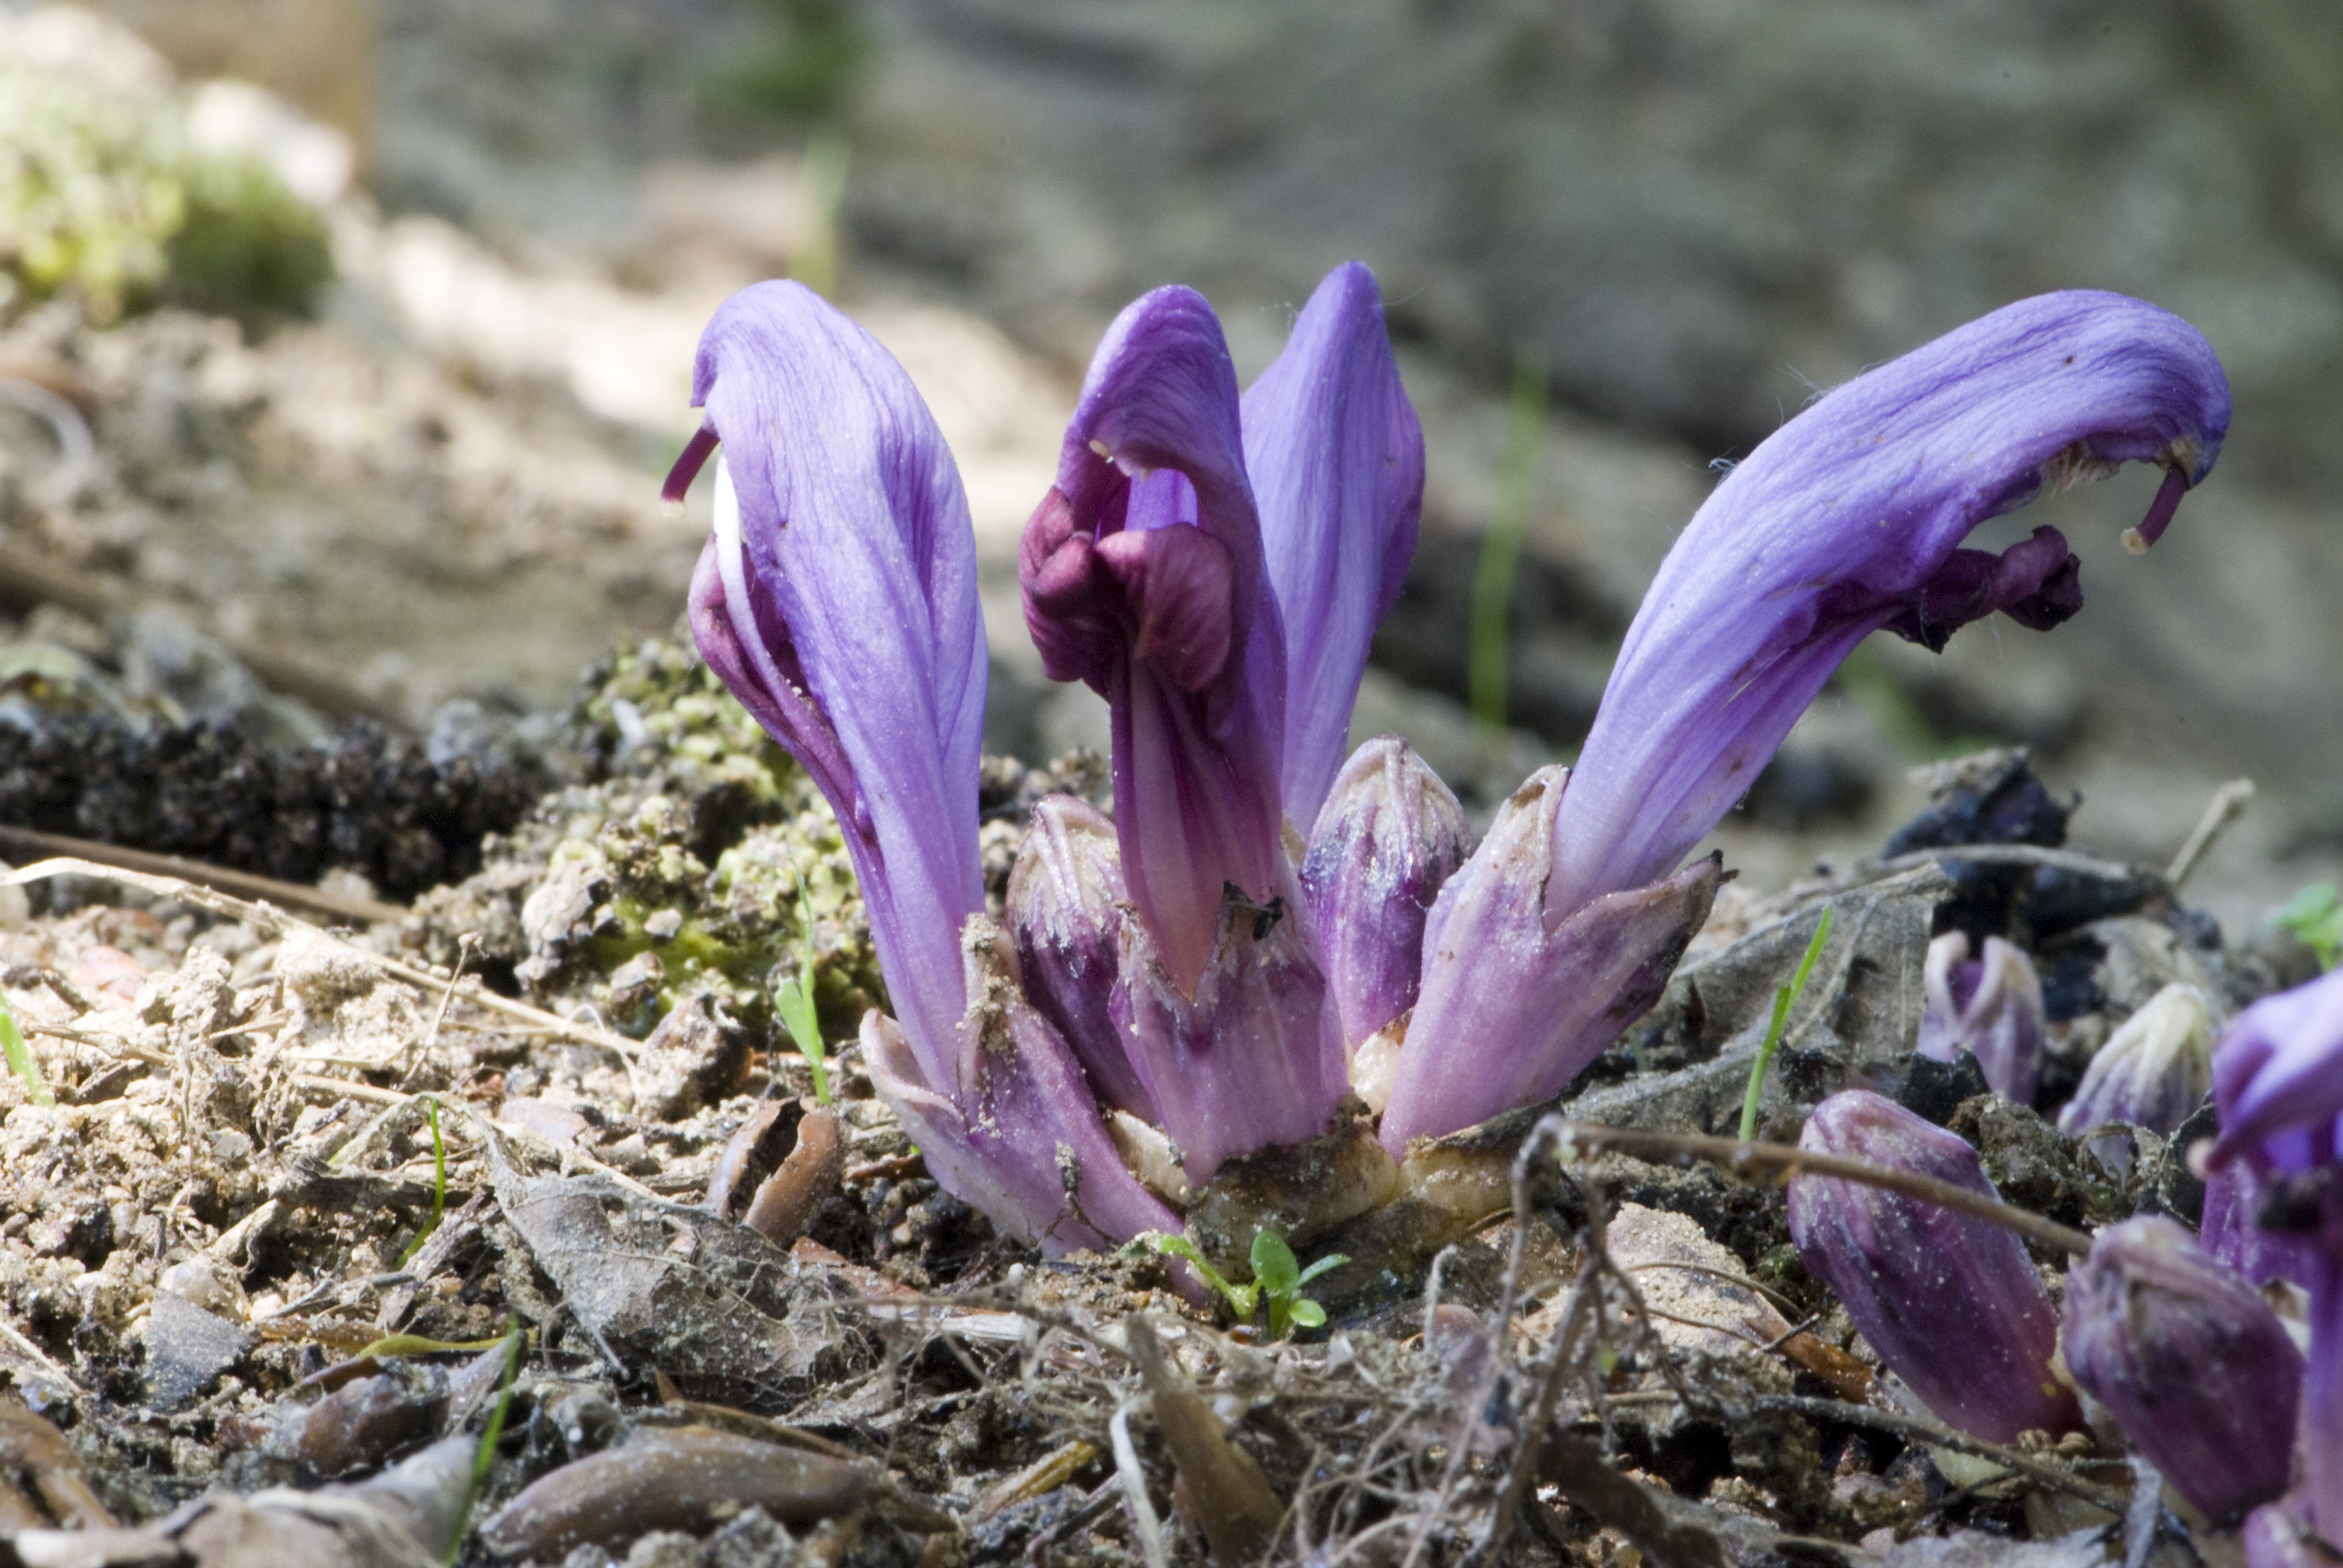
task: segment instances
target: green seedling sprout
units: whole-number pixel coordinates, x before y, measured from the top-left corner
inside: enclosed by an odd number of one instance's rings
[[[1187,1237],[1159,1231],[1143,1232],[1124,1246],[1127,1253],[1144,1248],[1182,1260],[1228,1302],[1238,1322],[1250,1324],[1263,1303],[1267,1305],[1269,1337],[1282,1339],[1295,1328],[1322,1327],[1327,1319],[1322,1304],[1301,1295],[1301,1287],[1318,1276],[1348,1261],[1346,1255],[1330,1254],[1302,1269],[1290,1246],[1274,1232],[1265,1229],[1257,1232],[1250,1251],[1254,1282],[1242,1285],[1232,1282],[1212,1267]]]
[[[467,1521],[493,1468],[496,1452],[508,1420],[518,1369],[527,1341],[521,1328],[517,1325],[505,1336],[506,1360],[498,1401],[485,1426],[476,1452],[462,1515]],[[464,1533],[459,1527],[451,1543],[446,1562],[452,1567],[460,1553]]]
[[[813,941],[809,897],[801,873],[794,872],[801,934],[798,973],[782,981],[776,990],[775,1003],[778,1013],[810,1069],[817,1102],[826,1107],[831,1103],[825,1066],[825,1051],[814,996],[816,952]]]
[[[1745,1142],[1755,1140],[1764,1078],[1782,1040],[1789,1014],[1806,986],[1817,959],[1826,944],[1832,924],[1833,908],[1825,906],[1803,957],[1790,981],[1777,990],[1768,1029],[1760,1047],[1748,1082],[1739,1128],[1739,1139]]]
[[[1536,356],[1525,350],[1516,357],[1505,455],[1500,475],[1499,495],[1478,559],[1470,608],[1468,686],[1470,707],[1476,720],[1494,729],[1507,721],[1508,615],[1526,522],[1535,493],[1540,447],[1544,429],[1546,387],[1544,367]]]
[[[440,1127],[437,1100],[425,1100],[434,1153],[435,1173],[431,1208],[426,1222],[401,1254],[400,1261],[402,1266],[412,1260],[440,1224],[444,1213],[447,1181],[447,1162],[445,1144]]]
[[[8,1068],[24,1083],[29,1099],[36,1106],[54,1106],[55,1101],[4,998],[0,996],[0,1052],[4,1052]]]
[[[2271,916],[2271,921],[2314,952],[2322,970],[2334,970],[2343,951],[2343,900],[2333,883],[2316,883],[2301,889]]]

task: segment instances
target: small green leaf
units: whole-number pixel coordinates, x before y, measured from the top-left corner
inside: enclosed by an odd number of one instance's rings
[[[4,1051],[7,1065],[25,1085],[28,1098],[35,1106],[52,1106],[55,1101],[4,999],[0,998],[0,1051]]]
[[[1755,1139],[1764,1078],[1783,1037],[1789,1014],[1807,985],[1813,969],[1828,939],[1833,922],[1833,908],[1825,905],[1798,967],[1789,983],[1777,990],[1769,1025],[1755,1059],[1746,1090],[1739,1130],[1740,1140],[1745,1143]]]
[[[1257,1286],[1237,1286],[1224,1278],[1206,1261],[1199,1250],[1185,1237],[1160,1231],[1146,1231],[1135,1237],[1121,1250],[1128,1253],[1149,1248],[1160,1254],[1178,1258],[1188,1263],[1206,1283],[1224,1297],[1239,1322],[1250,1322],[1260,1297]]]
[[[1321,1275],[1342,1265],[1350,1261],[1345,1254],[1326,1254],[1302,1270],[1296,1282],[1296,1290]]]
[[[2343,954],[2343,899],[2333,883],[2315,883],[2300,890],[2271,916],[2272,923],[2289,933],[2313,952],[2323,970],[2333,970]]]
[[[1326,1313],[1322,1304],[1312,1299],[1302,1298],[1295,1301],[1291,1311],[1292,1322],[1296,1327],[1314,1329],[1322,1326],[1326,1321]]]
[[[1301,1277],[1298,1261],[1290,1246],[1274,1231],[1264,1229],[1257,1231],[1251,1249],[1251,1262],[1256,1284],[1272,1298],[1292,1295],[1298,1288]]]

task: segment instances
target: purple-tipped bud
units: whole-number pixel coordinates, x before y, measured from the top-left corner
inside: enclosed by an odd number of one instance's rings
[[[1192,990],[1178,984],[1141,924],[1125,920],[1113,1010],[1132,1065],[1192,1186],[1202,1187],[1226,1160],[1266,1146],[1301,1143],[1323,1132],[1348,1088],[1346,1054],[1301,887],[1289,871],[1270,900],[1258,904],[1232,888],[1222,896],[1215,950]]]
[[[1722,878],[1721,861],[1709,858],[1651,886],[1610,894],[1557,918],[1544,895],[1554,857],[1555,807],[1570,775],[1551,766],[1533,775],[1504,804],[1482,845],[1443,886],[1426,923],[1421,993],[1407,1030],[1380,1134],[1387,1150],[1402,1158],[1411,1139],[1455,1131],[1505,1111],[1554,1097],[1658,999],[1684,947],[1704,921]]]
[[[1151,1230],[1177,1231],[1182,1221],[1123,1163],[1081,1068],[1051,1023],[1023,1000],[1012,943],[988,916],[970,916],[963,931],[964,985],[970,1002],[957,1031],[953,1081],[931,1083],[895,1021],[872,1010],[862,1020],[863,1061],[878,1089],[944,1188],[986,1213],[1005,1234],[1053,1255],[1079,1248],[1101,1248]]]
[[[2062,1344],[2069,1369],[2078,1385],[2107,1407],[2129,1441],[2201,1513],[2217,1521],[2280,1494],[2288,1483],[2304,1365],[2302,1356],[2274,1313],[2249,1283],[2209,1256],[2182,1227],[2163,1217],[2127,1220],[2099,1233],[2088,1255],[2067,1273]]]
[[[2074,1099],[2060,1111],[2059,1130],[2078,1138],[2111,1123],[2136,1126],[2160,1134],[2170,1134],[2198,1109],[2209,1089],[2214,1025],[2203,993],[2195,987],[2176,981],[2161,990],[2117,1029],[2093,1058]]]
[[[1986,937],[1981,959],[1970,960],[1968,938],[1955,930],[1932,940],[1924,967],[1924,1010],[1919,1028],[1918,1050],[1937,1060],[1953,1061],[1964,1049],[1976,1055],[1986,1081],[1996,1092],[2019,1104],[2031,1105],[2038,1088],[2043,1057],[2045,1014],[2039,982],[2030,960],[2020,950],[1996,937]]]
[[[1050,795],[1033,807],[1028,833],[1011,871],[1006,894],[1006,920],[1016,943],[1027,997],[1064,1038],[1105,1103],[1152,1121],[1156,1110],[1130,1060],[1109,1009],[1119,978],[1119,948],[1126,899],[1115,827],[1100,810],[1071,796]]]
[[[1447,788],[1400,739],[1386,735],[1360,747],[1342,769],[1313,829],[1300,876],[1323,946],[1325,965],[1349,1048],[1353,1048],[1414,1004],[1417,997],[1426,917],[1440,889],[1470,852],[1471,834],[1461,807]]]
[[[1792,1239],[1806,1269],[1832,1289],[1879,1357],[1939,1418],[1973,1435],[2005,1443],[2028,1430],[2064,1431],[2079,1424],[2077,1402],[2051,1373],[2058,1324],[2046,1293],[2017,1236],[2005,1229],[1896,1193],[1840,1179],[1799,1174],[1788,1185],[1787,1210]],[[1985,1196],[1998,1197],[1969,1144],[1877,1094],[1854,1089],[1829,1097],[1811,1114],[1800,1140],[1801,1149],[1865,1161],[1955,1183]]]
[[[2257,1219],[2298,1232],[2304,1240],[2311,1341],[2306,1373],[2302,1495],[2312,1523],[2330,1540],[2343,1535],[2343,970],[2261,1000],[2233,1019],[2214,1055],[2213,1091],[2222,1129],[2210,1160],[2216,1170],[2233,1161],[2245,1163],[2272,1190]]]

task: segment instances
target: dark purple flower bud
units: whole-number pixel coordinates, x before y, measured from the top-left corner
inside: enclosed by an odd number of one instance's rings
[[[2107,1406],[2130,1443],[2202,1513],[2217,1521],[2278,1495],[2288,1485],[2304,1362],[2285,1328],[2250,1284],[2211,1257],[2182,1227],[2164,1217],[2130,1220],[2100,1231],[2088,1255],[2068,1271],[2061,1343],[2077,1384]]]
[[[1027,835],[1010,874],[1006,898],[1007,922],[1015,940],[1027,997],[1070,1046],[1105,1103],[1152,1121],[1156,1112],[1109,1010],[1119,977],[1119,950],[1125,900],[1115,827],[1100,810],[1069,795],[1051,795],[1034,806]]]
[[[2200,1107],[2209,1088],[2214,1025],[2202,990],[2177,981],[2163,988],[2117,1030],[2091,1060],[2076,1095],[2061,1111],[2058,1126],[2070,1136],[2083,1137],[2099,1127],[2121,1123],[2168,1136]]]
[[[1996,937],[1985,938],[1981,960],[1970,960],[1968,937],[1954,930],[1932,940],[1924,965],[1924,1007],[1916,1047],[1923,1055],[1952,1062],[1964,1049],[1976,1055],[1987,1082],[1995,1091],[2017,1103],[2031,1105],[2038,1088],[2043,1057],[2045,1014],[2039,982],[2030,960],[2020,950]]]
[[[1381,297],[1372,272],[1354,261],[1329,273],[1298,317],[1286,348],[1242,398],[1243,452],[1258,505],[1269,582],[1282,617],[1286,653],[1282,791],[1284,811],[1298,825],[1315,821],[1344,756],[1351,714],[1373,634],[1399,596],[1416,544],[1425,461],[1420,425],[1400,381],[1383,324]]]
[[[1705,920],[1723,875],[1719,860],[1708,858],[1656,884],[1607,895],[1558,917],[1544,894],[1553,858],[1556,801],[1572,775],[1551,766],[1534,774],[1504,804],[1481,846],[1442,889],[1426,922],[1420,995],[1407,1029],[1380,1133],[1386,1150],[1402,1158],[1412,1139],[1444,1134],[1556,1095],[1658,999],[1683,950]]]
[[[1349,1084],[1339,1015],[1331,1003],[1310,911],[1290,869],[1263,903],[1229,890],[1221,905],[1213,955],[1192,989],[1177,982],[1139,922],[1124,921],[1113,1011],[1134,1069],[1192,1187],[1202,1187],[1227,1159],[1264,1147],[1302,1142],[1324,1132]]]
[[[1177,1231],[1181,1219],[1143,1187],[1121,1161],[1079,1063],[1050,1023],[1023,1000],[1010,938],[980,913],[966,922],[964,985],[970,1002],[956,1036],[952,1075],[940,1091],[893,1020],[873,1010],[863,1019],[862,1059],[876,1085],[943,1187],[981,1210],[1008,1235],[1053,1255],[1079,1248],[1100,1248],[1151,1230]]]
[[[2343,1536],[2343,1173],[2338,1146],[2343,1140],[2343,976],[2339,970],[2289,991],[2263,999],[2233,1019],[2214,1055],[2213,1092],[2222,1128],[2210,1159],[2216,1170],[2233,1161],[2246,1163],[2268,1190],[2258,1221],[2277,1220],[2308,1243],[2302,1256],[2309,1295],[2310,1343],[2304,1394],[2302,1499],[2313,1524],[2329,1539]]]
[[[1806,1269],[1833,1291],[1880,1358],[1939,1418],[1970,1434],[2006,1443],[2028,1430],[2064,1431],[2079,1424],[2077,1402],[2051,1373],[2058,1323],[2046,1293],[2018,1238],[2007,1230],[1899,1194],[1840,1179],[1799,1174],[1788,1184],[1787,1207],[1791,1237]],[[1975,1151],[1962,1140],[1877,1094],[1851,1089],[1825,1099],[1809,1116],[1799,1147],[1925,1174],[1997,1198]]]
[[[1348,1047],[1355,1046],[1415,1004],[1426,917],[1440,889],[1470,852],[1471,833],[1460,805],[1438,777],[1398,738],[1386,736],[1363,745],[1344,765],[1315,823],[1301,872]]]
[[[2026,626],[2046,629],[2081,605],[2077,563],[2056,531],[2044,528],[1999,556],[1957,548],[1976,526],[2059,487],[2137,459],[2165,466],[2168,477],[2136,537],[2152,543],[2184,492],[2210,471],[2229,422],[2229,392],[2213,351],[2192,327],[2162,309],[2118,295],[2078,291],[2044,296],[2008,306],[1834,389],[1790,421],[1730,472],[1678,538],[1629,629],[1562,811],[1549,904],[1564,912],[1602,893],[1648,883],[1672,869],[1739,799],[1836,667],[1867,634],[1885,628],[1937,648],[1956,627],[1999,610]]]
[[[977,789],[987,663],[977,599],[974,538],[963,494],[945,441],[900,367],[869,334],[800,284],[773,281],[740,291],[719,308],[700,341],[693,385],[708,418],[669,476],[665,493],[677,499],[720,440],[714,533],[693,576],[688,614],[702,655],[767,730],[799,760],[833,808],[860,881],[876,946],[910,1047],[930,1081],[950,1082],[950,1044],[964,1005],[957,940],[963,918],[984,908],[977,849]]]
[[[1194,988],[1215,948],[1222,889],[1233,885],[1256,901],[1273,897],[1285,871],[1279,781],[1285,689],[1284,643],[1273,599],[1266,592],[1262,533],[1242,457],[1235,374],[1216,317],[1193,291],[1172,286],[1146,295],[1119,316],[1097,351],[1061,451],[1057,483],[1029,522],[1020,550],[1027,622],[1051,679],[1082,679],[1110,701],[1116,821],[1125,884],[1167,970],[1182,990]]]

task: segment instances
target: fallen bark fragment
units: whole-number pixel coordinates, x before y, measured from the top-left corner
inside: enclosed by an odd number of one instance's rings
[[[838,1190],[844,1172],[845,1145],[837,1112],[826,1107],[808,1111],[799,1123],[796,1143],[777,1171],[759,1185],[741,1222],[780,1246],[787,1246],[806,1230],[822,1203]]]
[[[1728,1561],[1724,1544],[1715,1534],[1689,1521],[1672,1519],[1647,1490],[1611,1467],[1598,1445],[1584,1439],[1556,1433],[1547,1439],[1539,1458],[1542,1475],[1605,1525],[1624,1534],[1656,1568],[1725,1568]]]
[[[858,1465],[704,1428],[651,1432],[621,1447],[564,1465],[525,1489],[479,1529],[480,1539],[498,1555],[558,1562],[577,1546],[592,1543],[613,1549],[655,1530],[702,1531],[753,1505],[787,1525],[810,1524],[847,1512],[861,1503],[871,1490],[871,1475]]]
[[[1168,1364],[1144,1320],[1135,1315],[1125,1321],[1126,1342],[1151,1397],[1155,1418],[1173,1457],[1185,1496],[1186,1512],[1201,1527],[1219,1568],[1236,1568],[1258,1561],[1275,1544],[1285,1513],[1253,1457],[1228,1441],[1225,1426],[1185,1379]]]

